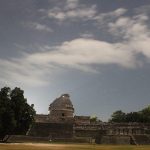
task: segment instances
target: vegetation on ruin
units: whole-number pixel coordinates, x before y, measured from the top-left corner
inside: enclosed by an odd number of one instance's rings
[[[27,103],[27,99],[25,98],[24,97],[24,91],[17,87],[12,90],[8,87],[5,87],[0,90],[0,138],[3,138],[5,135],[10,134],[25,134],[30,126],[34,120],[35,111],[33,107],[35,105],[31,105],[31,106]]]
[[[150,148],[150,146],[136,146],[124,145],[120,146],[104,145],[98,145],[90,144],[92,145],[86,144],[0,144],[0,149],[3,150],[36,150],[34,149],[39,150],[71,150],[69,149],[74,150],[149,150]]]
[[[147,123],[150,123],[150,106],[149,106],[145,108],[140,111],[136,112],[125,113],[120,110],[116,111],[112,114],[111,119],[108,121],[113,122],[119,122],[117,123],[125,122],[129,123],[130,122]]]

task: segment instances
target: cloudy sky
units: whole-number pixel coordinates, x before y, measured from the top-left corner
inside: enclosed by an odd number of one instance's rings
[[[75,115],[96,115],[102,120],[106,121],[114,111],[121,109],[125,112],[137,111],[150,104],[150,0],[23,0],[0,0],[0,87],[6,86],[15,87],[21,87],[25,92],[25,96],[30,104],[34,102],[37,113],[47,113],[48,105],[57,97],[64,93],[69,93],[75,108]]]

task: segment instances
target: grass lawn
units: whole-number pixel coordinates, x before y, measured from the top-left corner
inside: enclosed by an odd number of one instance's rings
[[[80,144],[0,144],[0,150],[150,150],[150,146],[129,146],[131,145],[127,146],[123,145],[124,146],[118,146],[102,145],[96,145]]]

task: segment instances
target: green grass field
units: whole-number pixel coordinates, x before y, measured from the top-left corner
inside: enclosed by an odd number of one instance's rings
[[[150,150],[150,146],[129,146],[131,145],[127,146],[123,145],[124,146],[118,146],[102,145],[96,145],[80,144],[0,144],[0,150]]]

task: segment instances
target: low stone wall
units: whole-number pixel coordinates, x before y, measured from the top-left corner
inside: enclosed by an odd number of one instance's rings
[[[92,138],[88,137],[82,137],[78,138],[80,137],[68,138],[60,138],[50,139],[50,137],[35,137],[31,136],[17,135],[6,135],[4,138],[3,142],[10,143],[49,143],[53,142],[51,143],[56,142],[71,143],[92,143]]]
[[[42,142],[40,143],[45,143],[49,142],[49,137],[36,137],[30,136],[16,135],[6,135],[4,138],[3,142],[12,143],[24,143],[28,142],[26,143],[30,142],[34,143],[33,142],[37,143]]]
[[[91,137],[82,137],[64,138],[56,138],[52,139],[49,137],[35,137],[31,136],[15,135],[6,135],[3,140],[3,142],[12,143],[29,143],[27,142],[32,143],[46,143],[55,142],[72,143],[91,143],[96,142],[98,144],[105,144],[110,145],[108,144],[121,145],[126,145],[133,144],[131,140],[131,136],[127,136],[111,135],[103,135],[95,140]],[[149,145],[150,143],[150,136],[146,135],[134,135],[136,136],[132,136],[132,137],[136,144],[141,145]]]
[[[130,143],[130,136],[122,136],[108,135],[104,135],[106,136],[102,136],[99,140],[100,140],[99,143],[102,144],[107,144],[122,145],[129,145]]]
[[[69,138],[67,139],[63,138],[65,139],[61,138],[53,139],[52,142],[59,142],[72,143],[92,143],[92,138],[90,137],[75,137],[73,138]]]

